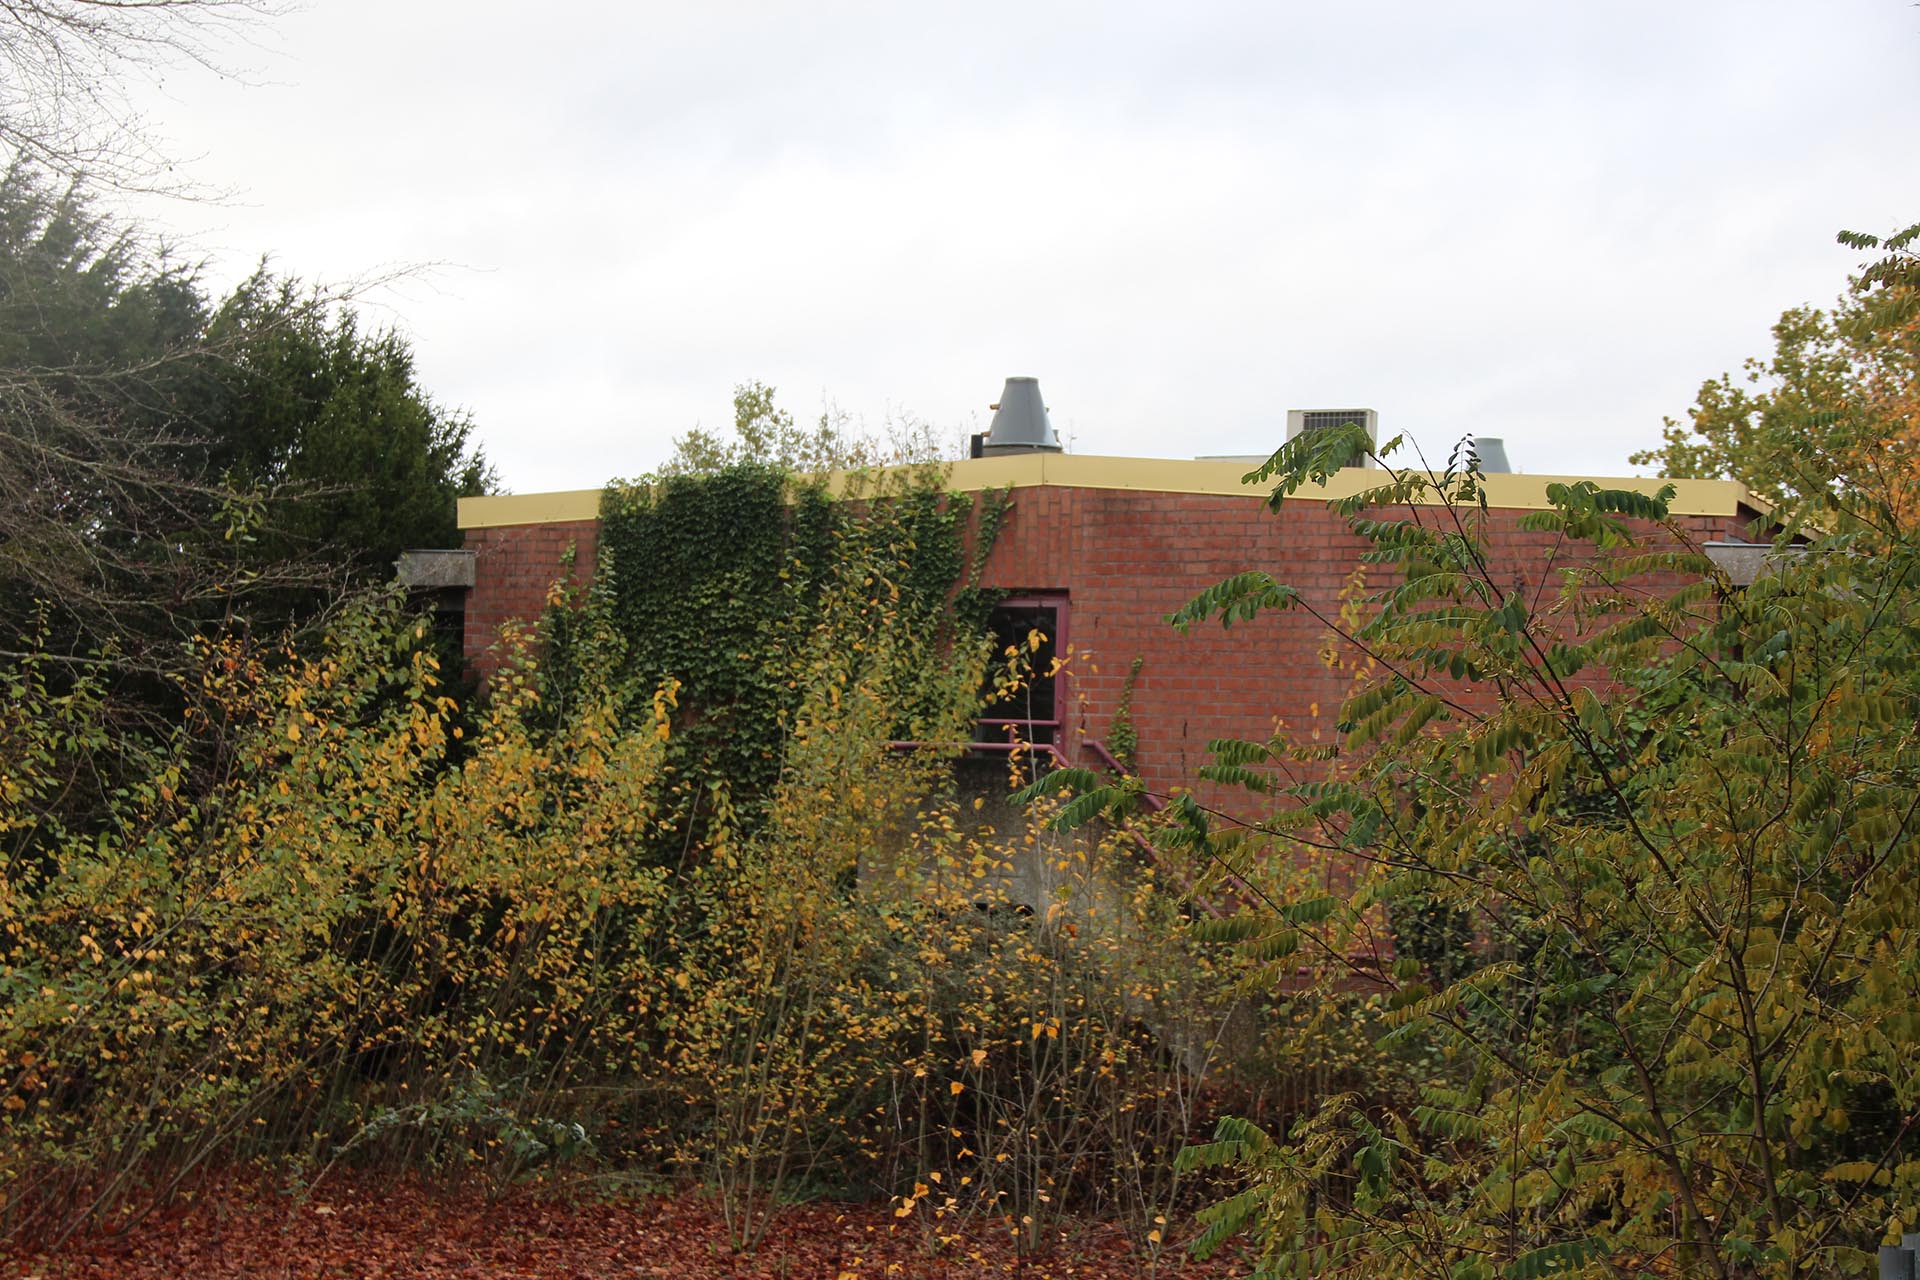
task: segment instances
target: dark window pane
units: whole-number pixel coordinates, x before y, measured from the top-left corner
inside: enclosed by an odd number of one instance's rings
[[[1051,673],[1056,653],[1057,609],[1050,605],[1013,605],[996,608],[988,621],[994,645],[986,694],[990,696],[995,682],[1006,669],[1008,648],[1015,649],[1024,659],[1031,676],[1016,692],[987,704],[982,716],[987,720],[1056,721],[1056,677]],[[981,741],[1006,741],[1006,732],[991,725],[982,725]],[[1037,648],[1032,645],[1035,632],[1041,637]],[[1027,741],[1035,741],[1032,735],[1022,734]]]

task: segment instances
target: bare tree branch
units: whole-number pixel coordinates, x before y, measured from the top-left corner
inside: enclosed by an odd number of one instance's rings
[[[70,180],[85,177],[100,185],[131,191],[200,194],[179,172],[127,92],[134,79],[157,81],[169,70],[187,66],[227,78],[237,73],[222,61],[222,50],[265,19],[285,10],[279,0],[0,0],[0,162],[27,162]]]

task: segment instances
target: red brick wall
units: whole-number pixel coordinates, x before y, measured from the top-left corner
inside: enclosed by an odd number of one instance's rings
[[[1256,497],[1187,495],[1099,489],[1039,487],[1015,490],[1003,529],[984,569],[984,585],[1013,592],[1066,592],[1069,642],[1075,656],[1066,685],[1065,750],[1074,763],[1095,764],[1084,743],[1107,738],[1125,677],[1135,656],[1144,660],[1133,694],[1137,770],[1154,792],[1193,783],[1210,739],[1266,739],[1281,721],[1293,736],[1334,738],[1339,705],[1355,679],[1352,669],[1330,669],[1319,657],[1327,626],[1313,615],[1338,618],[1340,591],[1365,546],[1321,500],[1291,500],[1276,516]],[[575,579],[585,581],[594,564],[597,524],[581,522],[469,530],[466,544],[479,552],[467,616],[467,648],[486,671],[494,664],[482,656],[504,621],[537,617],[569,547],[575,548]],[[1225,629],[1210,620],[1183,637],[1164,620],[1211,583],[1255,567],[1302,591],[1307,608],[1269,615]],[[1492,512],[1495,579],[1544,597],[1559,586],[1554,570],[1569,563],[1553,536],[1519,530],[1520,511]],[[1695,540],[1739,539],[1753,513],[1740,517],[1696,517],[1682,520]],[[1199,785],[1201,803],[1250,819],[1254,797]],[[1336,890],[1344,878],[1345,864],[1329,861],[1322,868]],[[1490,701],[1491,692],[1461,691],[1467,703]],[[1384,566],[1374,569],[1380,584],[1394,571]],[[1381,956],[1391,955],[1391,940],[1381,937]]]
[[[469,589],[465,614],[465,654],[483,672],[491,672],[497,661],[489,655],[504,624],[516,620],[531,622],[541,616],[550,586],[567,574],[566,556],[573,552],[573,579],[583,583],[590,579],[597,550],[598,521],[580,521],[470,529],[465,532],[465,547],[476,552],[474,588]]]
[[[1127,670],[1136,655],[1145,659],[1133,697],[1138,769],[1156,790],[1192,778],[1215,737],[1266,739],[1280,719],[1296,735],[1329,735],[1353,673],[1329,669],[1318,657],[1327,627],[1304,608],[1224,629],[1210,621],[1183,637],[1163,621],[1202,589],[1233,573],[1256,567],[1301,590],[1307,605],[1329,618],[1338,617],[1340,590],[1364,546],[1320,500],[1293,500],[1276,516],[1257,497],[1189,495],[1100,489],[1039,487],[1015,490],[1003,529],[985,568],[984,585],[1015,591],[1066,591],[1071,648],[1091,655],[1075,661],[1068,687],[1066,750],[1079,761],[1082,739],[1105,740]],[[591,575],[596,545],[596,521],[470,529],[466,545],[479,553],[467,610],[467,651],[485,670],[494,665],[484,656],[505,621],[536,618],[571,546],[576,581]],[[1494,511],[1495,577],[1530,591],[1553,591],[1555,538],[1518,529],[1521,511]],[[1699,540],[1738,536],[1745,519],[1700,517],[1686,520]]]
[[[985,585],[1017,591],[1064,590],[1068,595],[1070,644],[1076,655],[1068,699],[1068,752],[1078,761],[1081,738],[1106,739],[1125,677],[1135,656],[1145,659],[1133,693],[1137,770],[1155,790],[1192,780],[1212,738],[1267,739],[1279,720],[1296,736],[1310,736],[1317,727],[1332,742],[1339,704],[1352,685],[1353,671],[1330,669],[1319,656],[1328,627],[1304,607],[1223,628],[1215,621],[1197,625],[1184,637],[1163,620],[1206,587],[1244,569],[1262,569],[1302,592],[1304,603],[1328,619],[1339,617],[1340,591],[1365,546],[1321,500],[1291,500],[1276,516],[1258,498],[1039,487],[1015,491],[1006,524],[985,569]],[[1492,512],[1495,579],[1529,591],[1554,591],[1555,537],[1518,529],[1522,511]],[[1729,537],[1746,522],[1729,517],[1689,519],[1696,540]],[[1201,798],[1239,809],[1245,796],[1216,796],[1203,790]],[[1374,581],[1385,582],[1391,569],[1379,567]]]

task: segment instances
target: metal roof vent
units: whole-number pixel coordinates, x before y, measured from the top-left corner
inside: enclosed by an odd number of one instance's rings
[[[1007,377],[1000,401],[992,406],[995,413],[983,443],[984,456],[992,456],[1036,452],[1060,452],[1062,447],[1047,415],[1036,378],[1028,376]]]
[[[1369,441],[1377,447],[1378,441],[1378,413],[1372,409],[1288,410],[1287,439],[1291,440],[1307,432],[1334,429],[1349,425],[1358,425],[1364,428]],[[1360,454],[1349,461],[1348,466],[1369,467],[1374,463],[1368,454]]]
[[[1503,438],[1474,436],[1474,446],[1479,458],[1481,474],[1487,475],[1513,472],[1505,449]]]

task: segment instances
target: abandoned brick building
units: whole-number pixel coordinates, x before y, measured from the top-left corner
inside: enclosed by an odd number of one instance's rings
[[[1012,380],[989,433],[975,441],[974,457],[950,463],[945,483],[955,495],[1007,489],[1010,507],[985,567],[982,585],[1008,593],[1001,605],[1005,626],[1042,629],[1075,660],[1016,728],[1067,762],[1100,766],[1130,670],[1135,771],[1154,789],[1192,778],[1213,738],[1266,738],[1281,720],[1295,733],[1310,733],[1323,715],[1329,724],[1353,676],[1324,662],[1325,626],[1303,610],[1180,635],[1165,619],[1202,589],[1234,573],[1257,567],[1298,588],[1324,617],[1338,614],[1341,592],[1364,546],[1326,502],[1379,481],[1382,473],[1354,467],[1268,511],[1265,487],[1243,485],[1247,459],[1169,460],[1071,455],[1060,451],[1031,380]],[[565,571],[584,579],[594,570],[600,491],[588,490],[464,499],[458,511],[466,548],[448,582],[463,614],[466,651],[482,665],[502,623],[538,616],[552,581]],[[1548,485],[1571,477],[1501,473],[1487,476],[1495,576],[1529,590],[1553,572],[1554,538],[1519,527],[1525,513],[1546,507]],[[1651,492],[1664,482],[1678,490],[1670,510],[1688,535],[1701,544],[1741,544],[1763,510],[1741,485],[1729,481],[1615,479],[1605,485]],[[1003,741],[1007,726],[987,720],[978,733]],[[1295,413],[1291,430],[1312,429],[1313,416]],[[1371,421],[1363,410],[1328,416]]]

